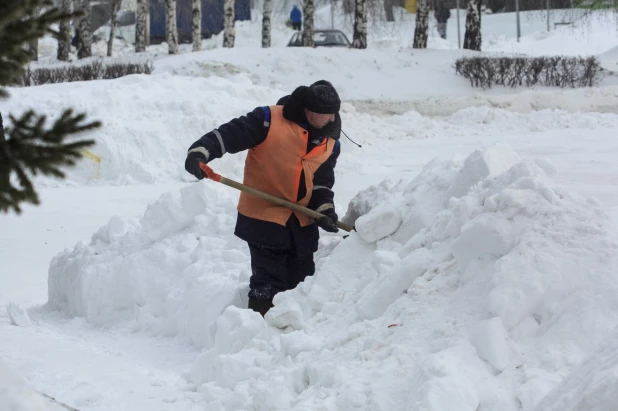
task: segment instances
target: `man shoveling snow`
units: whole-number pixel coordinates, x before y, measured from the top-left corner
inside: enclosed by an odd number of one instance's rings
[[[249,308],[264,315],[273,306],[272,299],[279,292],[292,289],[316,271],[312,253],[317,252],[319,235],[318,226],[329,232],[338,232],[333,189],[335,180],[334,170],[340,151],[339,137],[341,132],[340,99],[332,83],[322,80],[308,86],[301,86],[272,106],[258,107],[246,115],[222,125],[203,136],[190,146],[184,168],[198,179],[205,178],[201,165],[223,156],[226,152],[235,153],[250,149],[245,165],[244,180],[245,185],[322,213],[326,217],[315,220],[308,216],[243,192],[240,196],[235,234],[249,245],[252,273],[250,280]]]

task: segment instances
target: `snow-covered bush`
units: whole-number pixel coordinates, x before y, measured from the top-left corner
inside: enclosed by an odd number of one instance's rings
[[[22,86],[34,86],[43,84],[108,79],[113,79],[133,74],[151,74],[154,68],[151,62],[141,63],[134,63],[128,62],[120,63],[104,64],[102,60],[95,60],[87,64],[71,65],[62,65],[55,67],[42,67],[34,68],[28,67],[22,77]]]
[[[455,62],[455,69],[456,73],[468,79],[471,85],[476,87],[489,88],[495,85],[514,87],[523,85],[528,87],[539,84],[544,86],[565,87],[589,87],[598,83],[601,72],[599,61],[594,56],[585,58],[579,57],[571,57],[557,56],[553,57],[470,57],[459,58]]]

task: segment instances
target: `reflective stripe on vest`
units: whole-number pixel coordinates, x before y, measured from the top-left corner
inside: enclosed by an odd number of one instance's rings
[[[270,106],[271,115],[269,132],[264,142],[248,151],[245,166],[243,183],[256,189],[307,207],[313,191],[313,179],[315,171],[330,157],[336,140],[327,138],[307,154],[308,132],[299,125],[283,118],[283,106]],[[293,211],[247,193],[242,191],[237,210],[242,214],[248,217],[276,223],[285,226]],[[297,202],[301,173],[304,169],[306,192],[306,196]],[[302,227],[307,226],[314,222],[312,218],[294,211]]]

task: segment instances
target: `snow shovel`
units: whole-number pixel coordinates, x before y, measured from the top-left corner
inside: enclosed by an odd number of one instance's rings
[[[200,167],[206,177],[212,180],[242,191],[272,202],[283,207],[302,213],[316,219],[326,216],[318,212],[286,200],[263,192],[232,180],[226,178],[214,172],[210,167],[203,163],[200,163]],[[335,222],[339,228],[347,232],[355,231],[354,227],[339,221]]]

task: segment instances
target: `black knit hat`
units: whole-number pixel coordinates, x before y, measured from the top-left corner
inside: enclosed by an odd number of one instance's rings
[[[313,112],[321,114],[333,114],[339,112],[341,103],[339,96],[337,92],[331,83],[325,80],[319,80],[308,87],[306,86],[301,86],[295,89],[292,95],[298,97],[303,107]]]

